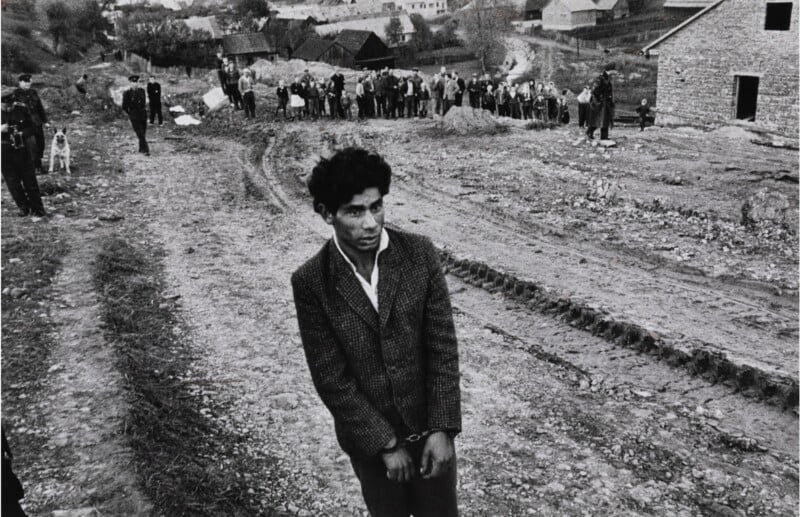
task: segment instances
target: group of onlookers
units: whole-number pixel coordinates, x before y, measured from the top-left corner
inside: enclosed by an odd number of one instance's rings
[[[559,91],[553,81],[524,81],[517,83],[503,81],[485,74],[480,77],[475,72],[467,82],[455,71],[448,71],[443,67],[429,80],[424,80],[415,67],[410,75],[401,76],[391,69],[365,72],[357,78],[354,98],[345,88],[345,77],[338,71],[326,79],[314,78],[307,69],[288,85],[280,80],[276,92],[278,102],[274,117],[282,113],[284,120],[315,119],[325,116],[335,119],[352,119],[354,108],[358,118],[401,118],[443,116],[454,106],[468,105],[473,108],[489,110],[495,116],[568,125],[570,118],[566,89]],[[601,139],[607,139],[614,114],[613,88],[607,72],[603,72],[577,96],[578,126],[586,129],[587,138],[593,139],[596,128],[601,128]],[[218,73],[221,84],[235,109],[243,109],[247,118],[255,118],[254,74],[247,68],[240,74],[234,62],[230,62],[218,55]],[[647,107],[638,109],[643,129],[646,112]]]
[[[351,118],[352,107],[356,108],[358,119],[379,117],[390,118],[431,117],[435,115],[445,115],[451,107],[467,105],[488,110],[497,116],[568,123],[570,117],[564,90],[561,94],[553,83],[524,82],[516,85],[491,79],[487,73],[480,79],[476,73],[467,82],[460,78],[457,71],[447,72],[444,68],[426,82],[415,67],[410,75],[398,76],[393,70],[371,71],[357,78],[354,98],[344,89],[344,76],[338,71],[326,80],[318,80],[305,71],[288,85],[281,80],[276,91],[278,106],[275,113],[291,119],[316,118],[328,114],[332,118]]]

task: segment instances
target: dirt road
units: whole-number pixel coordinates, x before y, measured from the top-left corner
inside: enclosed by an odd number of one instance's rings
[[[299,342],[288,280],[291,271],[320,247],[331,232],[311,210],[300,181],[320,152],[355,142],[381,148],[396,169],[397,179],[388,203],[392,223],[427,234],[443,247],[524,273],[568,279],[576,295],[608,296],[603,302],[638,319],[660,304],[659,315],[675,311],[673,329],[703,334],[727,318],[710,311],[700,316],[681,309],[687,297],[724,297],[736,310],[754,303],[721,282],[701,287],[667,267],[655,274],[634,269],[641,261],[616,253],[614,269],[606,266],[609,253],[544,242],[540,234],[528,240],[518,225],[445,194],[446,185],[432,189],[424,149],[403,155],[402,139],[380,140],[395,127],[378,123],[351,131],[302,124],[269,141],[261,170],[247,164],[247,151],[218,140],[197,139],[192,154],[159,153],[160,173],[143,161],[132,170],[166,250],[170,282],[179,291],[193,341],[204,348],[206,375],[221,380],[217,395],[235,402],[231,422],[252,431],[252,449],[270,452],[294,477],[284,487],[289,493],[306,486],[294,505],[313,514],[349,515],[361,506],[347,460],[334,444],[329,416],[312,391]],[[747,509],[748,514],[791,513],[795,502],[796,415],[734,394],[727,386],[717,386],[613,346],[599,338],[450,277],[461,344],[466,423],[460,442],[462,505],[467,515],[570,514],[686,514],[723,512],[725,507]],[[590,259],[583,274],[557,266],[580,262],[581,257]],[[748,437],[756,439],[769,452],[745,452]],[[647,297],[667,284],[671,293],[645,305]],[[753,490],[761,479],[771,496]],[[610,278],[595,284],[600,267]],[[540,253],[525,255],[532,243]],[[650,284],[624,291],[646,279]],[[611,305],[625,298],[623,307]]]
[[[255,500],[295,515],[361,515],[364,509],[349,463],[334,441],[332,421],[311,386],[297,330],[288,275],[327,240],[331,230],[312,212],[301,181],[318,154],[352,142],[380,149],[393,167],[396,176],[386,205],[391,223],[426,235],[457,256],[476,259],[606,311],[619,320],[633,320],[678,343],[685,341],[720,350],[771,373],[795,378],[796,298],[788,272],[796,265],[796,254],[778,262],[773,253],[731,258],[732,279],[704,271],[704,258],[718,252],[719,242],[683,238],[698,250],[688,261],[677,261],[669,252],[648,250],[645,243],[653,237],[683,232],[677,219],[665,229],[658,216],[647,224],[636,217],[655,210],[637,207],[623,225],[620,206],[573,207],[601,153],[591,148],[574,148],[567,134],[514,132],[496,141],[451,138],[411,142],[411,121],[339,126],[303,124],[274,128],[262,162],[252,163],[246,146],[192,132],[154,134],[151,158],[136,155],[132,138],[117,127],[102,129],[96,140],[116,142],[107,150],[111,162],[125,165],[112,198],[129,239],[162,249],[170,296],[179,299],[180,333],[192,344],[197,363],[191,377],[205,380],[197,394],[212,408],[207,417],[248,437],[239,447],[245,456],[271,458],[269,471],[248,471]],[[461,352],[464,432],[458,439],[461,508],[466,515],[794,515],[797,507],[797,412],[771,405],[624,348],[503,295],[448,274]],[[668,187],[636,171],[649,159],[634,152],[632,134],[619,175],[627,180],[629,197]],[[80,222],[69,217],[52,221],[65,235],[90,240],[103,236],[78,231]],[[775,259],[778,280],[747,278],[743,271]],[[709,198],[707,208],[724,212],[736,193]],[[77,255],[68,262],[74,282],[83,282],[79,267],[86,262]],[[707,188],[699,177],[686,198]],[[641,145],[663,145],[644,136]],[[580,153],[594,155],[568,165]],[[756,328],[741,322],[763,318]],[[109,174],[89,168],[80,174]],[[497,167],[502,159],[516,167]]]

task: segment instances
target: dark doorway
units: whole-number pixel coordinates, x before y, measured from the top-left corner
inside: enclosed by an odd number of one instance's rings
[[[750,120],[755,120],[759,81],[759,77],[749,76],[736,76],[736,111],[735,115],[737,119]]]

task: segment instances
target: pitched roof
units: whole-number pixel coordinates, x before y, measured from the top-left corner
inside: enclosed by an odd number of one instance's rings
[[[666,8],[704,8],[708,6],[714,2],[714,0],[665,0],[663,7]]]
[[[316,5],[300,4],[288,6],[277,7],[277,19],[285,19],[304,20],[310,17],[320,22],[334,22],[372,15],[378,15],[384,12],[384,0],[361,0],[356,3],[345,3],[333,5]]]
[[[317,33],[322,36],[337,33],[349,29],[362,31],[373,32],[383,41],[388,44],[386,36],[385,29],[391,18],[390,16],[382,16],[373,18],[350,20],[314,26]],[[410,19],[409,15],[405,14],[398,15],[404,34],[413,34],[415,29]]]
[[[543,9],[549,2],[549,0],[526,0],[524,7],[525,11],[539,10]]]
[[[265,33],[259,32],[252,33],[232,34],[223,36],[223,50],[226,55],[234,54],[265,53],[277,53],[275,49],[269,42]]]
[[[609,10],[613,10],[621,0],[595,0],[596,5],[598,10],[605,11]]]
[[[346,29],[339,33],[336,42],[356,55],[363,47],[369,38],[373,33],[370,31]]]
[[[726,0],[714,0],[712,3],[671,30],[642,49],[642,53],[650,51],[667,39],[671,37],[675,34],[724,2]]]
[[[223,37],[223,33],[218,24],[215,16],[211,16],[203,17],[195,16],[181,20],[192,30],[202,30],[210,33],[213,39],[220,39]]]
[[[308,61],[317,61],[329,48],[336,43],[332,40],[327,40],[319,38],[307,38],[292,54],[292,58],[301,59]]]
[[[560,1],[570,12],[574,12],[587,11],[597,10],[598,8],[592,0],[553,0],[552,2],[548,2],[548,6],[556,2],[556,1]]]

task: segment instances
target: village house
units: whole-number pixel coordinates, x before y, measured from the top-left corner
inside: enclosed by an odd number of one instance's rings
[[[393,13],[418,14],[425,18],[431,18],[446,13],[448,8],[447,0],[359,0],[352,3],[345,3],[329,5],[323,4],[301,4],[276,7],[276,18],[281,19],[305,20],[311,19],[319,23],[331,23],[348,20],[378,16],[385,16]]]
[[[349,51],[353,57],[353,68],[380,69],[385,67],[394,68],[394,58],[391,51],[384,42],[373,31],[353,30],[346,29],[340,32],[335,41],[336,44],[340,45]]]
[[[353,30],[371,32],[375,33],[380,39],[388,45],[392,46],[387,37],[385,29],[391,19],[390,15],[370,18],[350,20],[332,23],[317,25],[315,29],[318,35],[323,36],[340,33],[345,30]],[[401,38],[399,43],[404,43],[410,41],[411,37],[416,31],[407,14],[401,14],[396,17],[399,19],[402,29]]]
[[[597,5],[591,0],[550,0],[542,10],[542,24],[544,29],[551,30],[570,30],[587,26],[594,26],[597,21]]]
[[[716,0],[710,5],[643,49],[646,54],[658,56],[657,105],[657,121],[664,123],[724,123],[734,121],[749,121],[756,127],[797,136],[800,105],[798,98],[798,0],[784,1],[752,0]]]
[[[597,7],[597,23],[615,20],[622,18],[628,17],[630,13],[629,5],[627,0],[594,0]]]
[[[222,41],[223,53],[226,57],[233,59],[237,66],[244,66],[252,64],[257,59],[265,59],[273,61],[277,58],[278,52],[268,40],[267,34],[261,32],[256,32],[252,33],[232,34],[224,36]]]
[[[543,28],[549,30],[571,30],[583,27],[593,26],[597,24],[615,20],[629,16],[630,12],[628,0],[546,0],[542,3],[538,0],[530,0],[531,6],[525,5],[525,19],[542,19]],[[536,18],[538,5],[541,14]]]
[[[338,44],[334,40],[310,37],[306,39],[291,55],[291,59],[299,59],[307,61],[314,61],[325,62],[336,66],[347,67],[351,67],[353,63],[352,54],[345,48]]]
[[[671,15],[683,15],[687,17],[698,12],[712,4],[716,0],[664,0],[663,7],[666,14]]]
[[[549,0],[526,0],[522,8],[523,12],[522,13],[524,20],[541,20],[543,16],[543,9],[547,4]]]
[[[203,17],[196,16],[180,20],[192,31],[199,30],[207,32],[211,37],[211,41],[218,44],[221,44],[224,34],[217,21],[215,16],[209,16]]]

